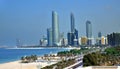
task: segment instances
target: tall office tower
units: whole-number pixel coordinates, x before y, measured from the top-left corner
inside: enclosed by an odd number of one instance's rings
[[[101,32],[98,32],[98,37],[101,38],[102,34]]]
[[[74,45],[79,45],[78,40],[78,30],[75,29],[74,36],[75,34],[74,38],[76,42]]]
[[[113,33],[115,32],[112,33],[107,35],[107,37],[108,45],[115,46],[119,46],[120,44],[120,33]]]
[[[48,28],[47,31],[47,40],[48,42],[47,46],[52,46],[52,28]]]
[[[87,45],[87,38],[88,37],[85,36],[81,37],[81,45]]]
[[[100,32],[98,32],[98,45],[101,45],[101,41],[102,33]]]
[[[106,41],[105,37],[103,35],[101,38],[101,45],[105,45],[106,44],[105,40]]]
[[[68,43],[68,45],[74,45],[74,36],[75,36],[73,32],[69,32],[67,35]]]
[[[68,38],[68,45],[77,46],[78,46],[79,42],[78,44],[78,32],[75,28],[75,19],[73,13],[70,14],[71,27],[71,32],[69,32],[67,36]]]
[[[53,40],[52,41],[54,46],[59,46],[59,29],[58,20],[58,16],[56,12],[54,11],[52,11],[52,34]]]
[[[73,13],[72,12],[70,16],[71,24],[71,32],[74,32],[75,30],[75,21]]]
[[[90,21],[86,21],[86,35],[88,39],[87,44],[87,45],[91,45],[92,32],[92,25]]]

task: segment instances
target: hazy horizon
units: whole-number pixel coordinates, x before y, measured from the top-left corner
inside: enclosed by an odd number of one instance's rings
[[[61,33],[64,32],[64,36],[66,37],[67,33],[70,32],[70,15],[71,11],[74,15],[75,19],[75,27],[78,31],[79,33],[79,37],[84,36],[86,36],[86,25],[85,25],[87,20],[91,21],[92,25],[93,36],[96,37],[97,37],[98,32],[101,31],[103,35],[105,35],[114,32],[120,32],[120,0],[75,0],[52,0],[53,1],[47,0],[0,0],[0,46],[5,46],[3,45],[11,46],[15,46],[16,44],[16,38],[20,39],[23,44],[25,44],[29,45],[34,44],[38,45],[39,43],[39,41],[42,37],[44,34],[46,37],[47,32],[47,28],[53,27],[52,26],[52,11],[56,11],[59,17],[59,28]]]

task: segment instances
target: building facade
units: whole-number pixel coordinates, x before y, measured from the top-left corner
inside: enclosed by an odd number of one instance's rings
[[[81,45],[87,45],[87,37],[85,36],[83,37],[81,37]]]
[[[79,45],[78,40],[78,30],[75,29],[75,19],[73,13],[70,14],[71,27],[71,33],[70,31],[67,35],[68,41],[68,45],[74,46],[78,46]]]
[[[91,45],[92,41],[91,42],[92,34],[92,25],[90,21],[86,21],[86,35],[88,39],[87,41],[87,45]]]
[[[52,34],[52,28],[48,28],[47,31],[47,39],[48,43],[47,46],[52,46],[52,37],[53,39]]]
[[[73,14],[72,12],[70,16],[71,26],[71,32],[74,32],[75,30],[75,19]]]
[[[57,12],[53,11],[52,12],[52,41],[54,46],[59,46],[59,41],[60,41],[59,37],[60,39],[59,34],[59,25],[58,20],[59,22],[58,17],[58,16]]]
[[[105,45],[106,44],[106,40],[104,36],[102,36],[101,39],[101,45]]]
[[[74,33],[73,32],[69,32],[67,35],[68,43],[68,45],[74,45]]]
[[[98,45],[101,45],[101,41],[102,33],[100,32],[98,32]]]
[[[120,33],[115,33],[113,32],[112,34],[108,34],[107,37],[108,45],[115,46],[116,46],[120,45]]]

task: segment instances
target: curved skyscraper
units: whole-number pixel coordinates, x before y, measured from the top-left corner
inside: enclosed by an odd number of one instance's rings
[[[59,46],[59,27],[58,20],[58,16],[57,12],[53,11],[52,12],[52,33],[53,37],[52,35],[53,39],[52,41],[54,46]]]
[[[90,45],[91,45],[92,41],[91,39],[92,37],[92,25],[90,21],[86,21],[86,35],[88,39],[87,44]]]

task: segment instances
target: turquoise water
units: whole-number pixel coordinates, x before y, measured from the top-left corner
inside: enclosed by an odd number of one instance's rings
[[[49,48],[44,48],[42,49],[0,49],[0,63],[4,63],[13,61],[20,60],[21,57],[24,56],[30,55],[34,54],[40,56],[45,54],[56,53],[60,51],[63,51],[68,50],[70,49],[58,48],[53,48],[47,49]]]

